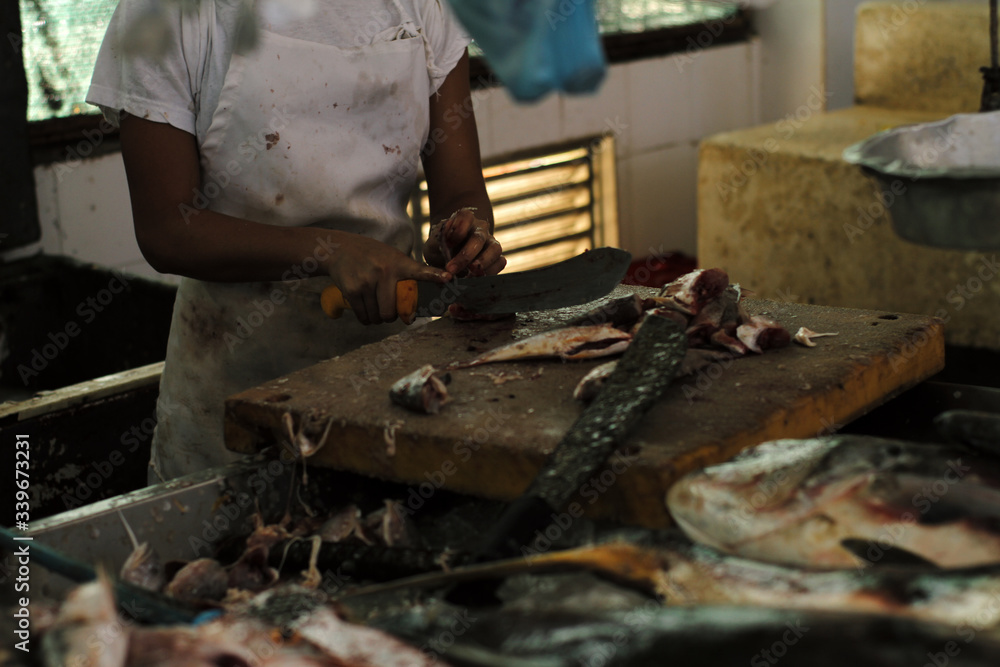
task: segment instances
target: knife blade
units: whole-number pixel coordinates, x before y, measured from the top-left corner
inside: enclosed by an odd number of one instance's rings
[[[589,251],[575,257],[541,268],[492,276],[457,278],[446,284],[409,280],[397,283],[397,313],[404,322],[410,322],[416,317],[434,317],[443,315],[451,304],[456,303],[471,312],[488,315],[567,307],[586,303],[609,293],[623,278],[631,260],[631,254],[621,249],[605,247]],[[321,306],[328,316],[336,318],[350,307],[337,287],[327,287],[321,296]]]

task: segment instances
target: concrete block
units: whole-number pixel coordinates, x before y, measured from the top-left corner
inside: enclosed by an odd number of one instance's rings
[[[947,114],[978,111],[983,85],[980,67],[990,65],[989,36],[989,3],[984,1],[951,3],[910,0],[906,2],[870,2],[858,8],[855,49],[855,97],[858,104],[897,109],[935,111]]]
[[[995,316],[1000,298],[1000,281],[994,255],[934,249],[911,244],[895,236],[889,217],[895,197],[907,186],[904,180],[896,192],[880,193],[875,181],[841,159],[842,149],[883,129],[909,123],[928,122],[948,115],[938,112],[893,110],[867,106],[810,116],[799,127],[786,121],[747,130],[716,135],[701,144],[698,177],[698,237],[699,265],[723,268],[758,297],[805,303],[935,315],[945,320],[948,343],[1000,350],[1000,320]]]

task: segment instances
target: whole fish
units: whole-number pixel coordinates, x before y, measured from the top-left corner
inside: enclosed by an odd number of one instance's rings
[[[467,368],[495,362],[543,358],[560,358],[566,360],[596,358],[620,354],[628,347],[633,335],[606,324],[585,326],[560,328],[538,334],[494,349],[467,361],[456,362],[449,365],[449,369]]]
[[[922,444],[860,436],[842,435],[811,439],[771,441],[746,450],[728,462],[695,472],[678,481],[669,491],[666,500],[674,520],[693,539],[728,553],[768,562],[816,568],[851,568],[899,559],[929,562],[944,568],[970,567],[1000,563],[1000,459],[984,456],[962,446]]]

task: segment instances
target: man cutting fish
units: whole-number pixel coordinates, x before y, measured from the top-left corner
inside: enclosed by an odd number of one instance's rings
[[[168,479],[232,460],[223,445],[223,398],[397,332],[396,282],[411,279],[445,282],[465,273],[496,274],[507,264],[493,233],[491,206],[483,183],[475,118],[471,111],[466,38],[442,3],[431,0],[345,0],[316,4],[310,15],[278,16],[278,3],[258,4],[256,20],[246,20],[244,4],[213,0],[196,3],[160,3],[153,0],[121,0],[102,46],[88,97],[120,130],[136,237],[145,258],[159,271],[181,275],[160,388],[150,478]],[[428,184],[434,226],[422,249],[426,265],[410,258],[415,232],[405,209],[421,160]],[[156,14],[169,28],[159,48],[137,53],[133,29]],[[332,283],[340,289],[357,316],[330,321],[319,308],[319,293]],[[449,110],[462,109],[461,119]]]

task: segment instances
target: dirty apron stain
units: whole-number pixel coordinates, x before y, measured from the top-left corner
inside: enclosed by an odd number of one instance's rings
[[[414,240],[411,222],[405,213],[406,199],[415,183],[418,155],[429,133],[429,88],[425,38],[397,3],[401,24],[377,37],[372,45],[346,49],[263,32],[258,49],[246,56],[234,55],[217,109],[201,146],[203,185],[195,203],[219,212],[267,224],[335,229],[364,234],[409,253]],[[332,322],[321,313],[318,293],[331,282],[327,277],[293,281],[296,269],[312,269],[331,247],[323,241],[299,266],[289,266],[285,282],[215,283],[183,278],[177,294],[157,409],[158,423],[153,441],[150,481],[169,479],[237,459],[223,445],[224,399],[228,396],[400,331],[401,323],[364,328],[351,315]],[[198,224],[198,215],[191,215],[189,224]]]

